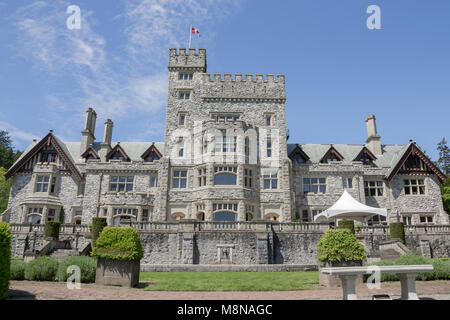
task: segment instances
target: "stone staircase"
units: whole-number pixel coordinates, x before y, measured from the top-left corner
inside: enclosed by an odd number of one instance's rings
[[[394,260],[401,256],[402,255],[406,254],[411,253],[411,250],[404,245],[399,239],[394,239],[392,240],[391,240],[380,242],[379,248],[380,252],[380,258],[384,260]]]
[[[77,250],[73,249],[56,249],[50,253],[49,257],[56,259],[58,262],[62,262],[63,260],[69,256],[78,256],[79,254]]]

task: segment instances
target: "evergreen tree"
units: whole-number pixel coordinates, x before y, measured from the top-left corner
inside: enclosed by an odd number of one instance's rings
[[[439,168],[441,169],[444,174],[449,175],[450,173],[450,151],[446,141],[445,136],[438,144],[437,150],[439,151],[439,158],[436,163]]]
[[[14,151],[12,144],[12,140],[7,131],[0,130],[0,167],[4,167],[7,171],[12,165],[20,156],[23,153],[19,151]]]

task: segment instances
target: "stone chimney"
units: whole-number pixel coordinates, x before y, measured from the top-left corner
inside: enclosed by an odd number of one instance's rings
[[[100,149],[99,154],[101,161],[102,162],[106,162],[106,156],[111,150],[112,133],[113,127],[113,123],[111,119],[107,119],[105,122],[104,129],[103,141],[100,145]]]
[[[80,154],[84,153],[90,145],[94,143],[95,139],[94,133],[95,133],[96,118],[97,116],[96,112],[91,108],[88,108],[86,112],[86,118],[84,128],[82,132],[82,136],[80,148]]]
[[[368,137],[366,141],[368,149],[375,155],[380,155],[382,154],[381,139],[377,132],[375,115],[372,114],[367,117],[366,122]]]

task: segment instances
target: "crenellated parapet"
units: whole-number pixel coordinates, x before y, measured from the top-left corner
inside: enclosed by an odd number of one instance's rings
[[[202,48],[198,49],[198,53],[193,47],[187,50],[184,48],[180,48],[179,51],[175,48],[171,48],[169,52],[169,66],[168,64],[169,71],[189,70],[193,71],[206,72],[206,66],[207,68],[206,59],[206,49]]]
[[[229,100],[233,101],[237,100],[246,101],[255,101],[266,100],[276,102],[284,102],[286,98],[285,91],[285,79],[284,75],[278,74],[276,77],[272,74],[267,74],[264,78],[264,74],[245,74],[244,78],[241,74],[235,74],[234,77],[229,73],[222,74],[216,73],[212,76],[208,73],[203,73],[201,96],[204,100]]]

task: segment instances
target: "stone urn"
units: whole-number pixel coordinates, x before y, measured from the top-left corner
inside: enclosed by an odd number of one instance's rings
[[[112,259],[98,258],[97,262],[96,277],[95,283],[99,285],[121,286],[128,287],[135,287],[139,285],[140,262],[139,260],[120,260]]]
[[[342,286],[340,277],[335,275],[323,274],[321,271],[322,268],[337,267],[354,267],[363,265],[362,261],[344,261],[338,262],[322,261],[318,261],[319,271],[319,285],[322,286],[329,287],[333,288]],[[354,284],[358,285],[363,283],[363,276],[359,274]]]

